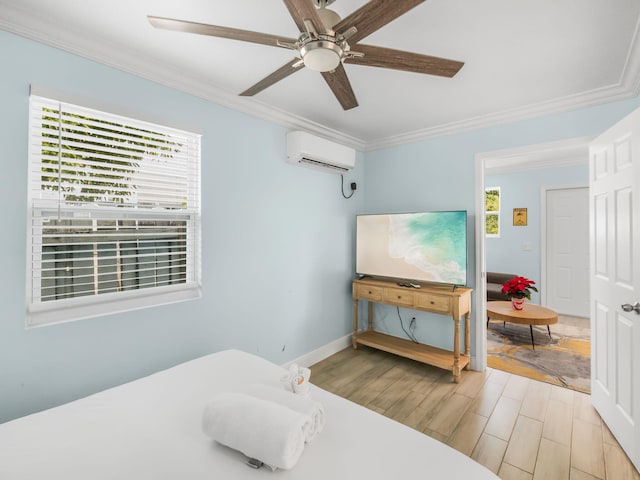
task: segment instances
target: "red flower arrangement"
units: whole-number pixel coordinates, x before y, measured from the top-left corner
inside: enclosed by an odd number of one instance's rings
[[[501,290],[503,294],[507,294],[511,297],[518,298],[526,298],[531,301],[531,291],[539,292],[535,286],[535,282],[524,277],[517,276],[512,279],[504,283]]]

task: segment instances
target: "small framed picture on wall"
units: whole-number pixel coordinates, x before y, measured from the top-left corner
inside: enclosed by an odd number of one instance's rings
[[[527,226],[527,208],[514,208],[513,211],[513,226]]]

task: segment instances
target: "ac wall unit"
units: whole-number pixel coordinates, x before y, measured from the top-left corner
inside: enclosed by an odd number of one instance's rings
[[[287,161],[290,163],[309,167],[335,173],[345,173],[351,171],[355,165],[355,150],[351,148],[339,144],[301,131],[291,131],[287,133]]]

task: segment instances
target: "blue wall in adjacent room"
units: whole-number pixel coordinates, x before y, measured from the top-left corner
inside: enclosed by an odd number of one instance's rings
[[[486,271],[512,273],[530,278],[540,285],[541,281],[541,243],[542,239],[541,212],[543,188],[555,187],[588,186],[588,163],[583,165],[537,169],[521,172],[516,172],[486,175],[485,180],[486,187],[500,187],[501,199],[500,236],[485,239]],[[513,208],[527,208],[528,222],[527,226],[513,226],[512,217]],[[532,303],[540,304],[540,294],[532,292]]]
[[[351,310],[350,282],[354,269],[354,218],[364,202],[360,166],[344,180],[358,182],[358,190],[350,201],[342,198],[339,176],[286,164],[285,128],[55,49],[0,31],[0,57],[4,61],[0,78],[0,136],[2,172],[0,180],[5,215],[0,243],[0,263],[5,274],[0,276],[0,422],[77,398],[201,355],[226,348],[237,348],[263,356],[276,363],[283,363],[349,334]],[[202,296],[199,300],[29,330],[25,330],[25,299],[28,100],[30,84],[35,84],[149,116],[198,127],[202,134]]]

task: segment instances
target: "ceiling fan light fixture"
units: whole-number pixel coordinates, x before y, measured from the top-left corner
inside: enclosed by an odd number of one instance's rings
[[[340,46],[333,42],[323,40],[309,42],[300,48],[300,54],[306,67],[312,70],[322,72],[332,71],[339,65],[344,52]]]

